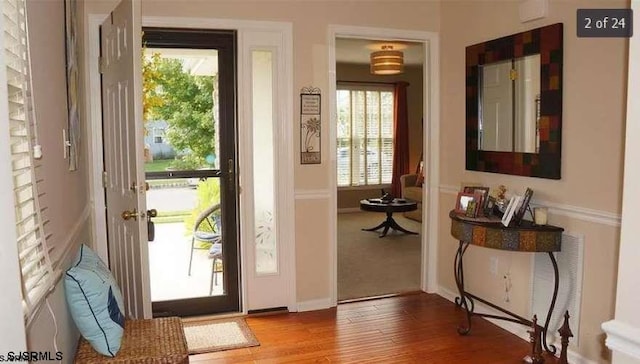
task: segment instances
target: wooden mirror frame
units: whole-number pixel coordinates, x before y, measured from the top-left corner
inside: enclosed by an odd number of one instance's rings
[[[466,169],[469,170],[553,179],[561,179],[562,79],[563,47],[563,24],[559,23],[465,47],[466,48]],[[540,90],[539,153],[485,151],[479,150],[478,141],[479,99],[479,66],[489,63],[532,55],[540,53]]]

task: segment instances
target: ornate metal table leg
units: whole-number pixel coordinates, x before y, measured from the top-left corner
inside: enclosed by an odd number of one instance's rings
[[[552,263],[554,271],[554,289],[550,307],[546,318],[545,323],[542,334],[543,335],[542,340],[545,350],[550,353],[555,354],[557,349],[553,344],[547,345],[547,334],[548,328],[556,301],[558,292],[559,282],[559,275],[557,262],[553,253],[554,252],[548,252],[548,254]]]
[[[459,306],[463,307],[465,310],[467,321],[466,327],[462,326],[458,326],[458,333],[462,335],[468,334],[471,328],[471,314],[472,312],[469,308],[468,301],[472,300],[467,296],[464,290],[464,279],[463,260],[463,256],[470,243],[460,241],[454,262],[454,273],[456,282],[460,296],[455,298],[455,303]]]

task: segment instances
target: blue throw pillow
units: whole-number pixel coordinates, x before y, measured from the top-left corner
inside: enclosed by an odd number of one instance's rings
[[[112,275],[100,258],[90,248],[83,244],[74,263],[66,272],[64,281],[66,301],[74,321],[80,332],[96,351],[104,355],[112,357],[119,351],[124,330],[124,306],[120,290]]]

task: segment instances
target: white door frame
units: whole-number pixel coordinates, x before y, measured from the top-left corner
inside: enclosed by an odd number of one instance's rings
[[[379,28],[335,25],[330,25],[328,31],[329,72],[330,138],[329,144],[330,166],[330,175],[329,188],[331,196],[329,214],[331,240],[330,245],[331,302],[337,306],[337,165],[336,146],[337,124],[333,121],[337,120],[336,91],[336,66],[335,43],[336,38],[381,39],[395,41],[408,41],[422,43],[424,47],[423,95],[424,101],[423,155],[427,156],[425,188],[423,188],[423,219],[421,235],[421,289],[426,292],[433,293],[437,292],[437,267],[439,176],[439,76],[439,33],[429,32]]]
[[[102,120],[99,64],[99,26],[108,14],[90,14],[84,30],[85,38],[84,50],[86,50],[84,62],[86,100],[85,117],[87,122],[88,158],[91,166],[88,172],[92,225],[92,237],[98,254],[106,261],[107,255],[107,241],[104,194],[102,184],[103,159]],[[247,31],[279,31],[283,33],[284,47],[283,55],[289,65],[293,64],[292,24],[284,22],[252,21],[243,20],[179,17],[142,17],[142,26],[212,29],[232,29],[238,32],[237,44],[238,54],[237,71],[238,81],[238,130],[244,130],[243,126],[250,123],[241,106],[245,104],[244,100],[251,97],[251,89],[245,89],[240,81],[248,70],[244,69],[243,33]],[[294,184],[293,165],[293,148],[288,148],[279,154],[284,159],[275,174],[279,177],[280,191],[286,192],[277,195],[278,205],[282,209],[280,215],[285,223],[279,225],[280,232],[279,236],[282,270],[287,275],[289,291],[287,299],[289,311],[297,311],[295,265]],[[242,197],[242,176],[248,174],[247,163],[242,163],[243,159],[250,158],[252,154],[246,154],[246,133],[239,133],[239,150],[240,201],[240,238],[253,235],[245,221],[254,214],[251,201],[245,201]],[[293,67],[288,67],[284,76],[282,98],[274,101],[283,112],[280,122],[285,123],[293,119]],[[247,278],[250,273],[247,257],[247,246],[254,246],[245,242],[240,247],[241,285],[242,312],[247,314]],[[286,137],[293,142],[293,128],[286,128],[290,131]],[[281,143],[289,146],[294,143]]]

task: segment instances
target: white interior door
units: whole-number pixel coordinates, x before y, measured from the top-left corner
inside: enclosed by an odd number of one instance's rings
[[[243,214],[243,240],[245,255],[244,273],[246,277],[246,303],[248,311],[284,307],[295,311],[295,261],[293,247],[294,230],[293,177],[292,118],[291,27],[267,31],[247,31],[242,33],[242,56],[243,96],[242,109],[244,116],[241,120],[241,168],[241,202]]]
[[[511,60],[503,62],[499,62],[481,67],[483,84],[482,89],[482,141],[481,150],[494,151],[512,151],[513,116],[512,111],[512,82],[510,77],[510,73],[512,68]]]
[[[101,27],[101,50],[103,125],[107,229],[110,268],[121,288],[124,300],[126,316],[137,318],[151,318],[151,309],[148,268],[145,179],[142,166],[144,149],[143,142],[141,60],[141,22],[139,1],[122,0]]]

